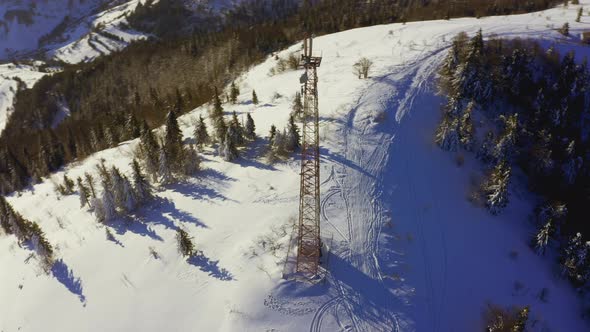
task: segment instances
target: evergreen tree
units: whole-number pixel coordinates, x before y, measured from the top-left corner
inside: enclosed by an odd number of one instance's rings
[[[460,123],[459,131],[460,141],[461,144],[465,150],[470,151],[473,149],[475,136],[474,132],[474,128],[471,117],[474,106],[474,104],[472,101],[466,108],[461,118]]]
[[[484,191],[486,199],[486,205],[492,214],[496,215],[508,204],[508,187],[511,175],[511,167],[506,161],[502,160],[496,165],[484,187]]]
[[[136,198],[138,203],[142,203],[150,200],[153,196],[152,190],[151,186],[146,178],[143,174],[139,163],[135,158],[132,165],[133,171],[133,181]]]
[[[239,95],[240,94],[239,89],[234,82],[231,83],[230,92],[230,100],[232,104],[236,104],[237,103],[237,99]]]
[[[138,122],[137,119],[133,113],[130,113],[126,121],[125,126],[126,137],[130,139],[132,139],[140,136],[141,134],[141,130]]]
[[[458,145],[460,140],[459,133],[459,123],[458,119],[450,114],[446,114],[443,119],[443,120],[437,129],[435,137],[435,141],[443,150],[452,151],[456,151]]]
[[[233,135],[234,135],[232,138],[235,144],[235,145],[240,146],[244,145],[244,129],[238,119],[237,114],[234,110],[232,117],[232,121],[230,125],[230,126],[234,128]]]
[[[552,220],[549,220],[546,224],[541,227],[535,237],[533,242],[536,252],[540,255],[544,255],[547,247],[552,236],[554,232],[554,228]]]
[[[530,312],[529,306],[525,306],[525,307],[521,309],[518,311],[516,319],[512,328],[510,332],[524,332],[526,328],[527,320],[528,322],[529,310]]]
[[[164,147],[167,152],[168,162],[173,170],[178,170],[182,160],[182,142],[183,136],[180,130],[175,111],[170,111],[167,116],[166,123],[166,130],[164,143]]]
[[[86,185],[89,190],[89,192],[88,193],[92,196],[90,197],[95,198],[97,197],[94,185],[94,180],[91,174],[87,173],[85,173],[85,181]]]
[[[253,90],[252,95],[252,101],[254,105],[258,105],[259,103],[259,101],[255,90]]]
[[[571,238],[568,244],[563,251],[561,261],[562,263],[563,273],[572,279],[575,283],[582,284],[584,281],[584,271],[588,266],[589,247],[588,244],[583,242],[581,233],[578,233]]]
[[[296,92],[291,106],[292,110],[293,113],[296,117],[301,118],[303,114],[303,104],[301,98],[301,94],[300,92]]]
[[[8,222],[8,204],[3,196],[0,195],[0,226],[6,235],[7,234],[11,234],[12,232],[10,228],[10,224]]]
[[[136,193],[133,188],[128,178],[123,176],[122,181],[122,185],[123,199],[121,207],[123,211],[128,213],[134,211],[137,206],[138,200],[137,201]]]
[[[190,257],[194,255],[195,250],[194,245],[192,241],[192,239],[186,231],[180,228],[179,228],[176,235],[179,253],[183,256],[186,257]]]
[[[294,117],[292,114],[289,119],[287,134],[285,138],[286,142],[285,143],[285,150],[286,150],[290,152],[294,151],[298,148],[299,148],[301,143],[301,139],[299,131],[299,129],[295,123]]]
[[[174,179],[172,173],[168,159],[169,159],[165,148],[163,146],[160,150],[159,165],[159,171],[158,171],[160,178],[160,182],[163,184],[168,184],[172,183]]]
[[[45,233],[41,229],[38,224],[34,222],[30,222],[31,242],[32,246],[36,252],[40,259],[41,265],[45,272],[49,272],[54,262],[54,253],[53,248],[49,242],[46,238]]]
[[[87,205],[89,205],[89,201],[90,197],[89,189],[85,186],[81,177],[78,177],[77,180],[78,190],[80,197],[80,203],[81,207],[83,207]]]
[[[102,214],[102,218],[98,220],[104,222],[109,222],[117,217],[116,204],[114,196],[109,187],[108,183],[103,181],[102,186],[103,184],[103,190],[100,207],[101,211],[96,212]]]
[[[204,145],[209,143],[209,135],[207,129],[207,127],[202,116],[200,116],[198,122],[195,127],[194,136],[196,143],[200,150],[203,146]]]
[[[194,174],[199,171],[200,167],[200,159],[196,150],[192,144],[187,148],[185,148],[184,156],[183,161],[183,174],[189,176]]]
[[[235,142],[237,135],[235,126],[230,126],[227,131],[222,150],[222,155],[225,161],[232,161],[239,157],[239,153],[237,149],[236,142]]]
[[[247,115],[247,119],[245,129],[245,136],[250,140],[255,140],[256,138],[255,128],[255,124],[253,119],[250,114],[249,112]]]
[[[92,199],[92,204],[94,213],[97,221],[103,224],[106,220],[106,212],[103,203],[102,198],[97,197]]]
[[[106,184],[110,185],[110,187],[104,189],[109,191],[113,194],[115,206],[121,210],[125,210],[125,201],[126,197],[125,196],[124,179],[118,168],[112,165],[111,172],[111,182]]]
[[[512,158],[515,148],[517,140],[518,120],[518,114],[514,114],[507,117],[501,115],[500,118],[504,123],[504,130],[502,134],[499,138],[494,151],[494,157],[498,160],[509,160]]]
[[[146,168],[146,172],[151,175],[154,181],[156,181],[159,167],[159,159],[160,147],[153,133],[144,121],[139,147],[139,151],[138,155],[144,162]]]
[[[273,142],[272,146],[272,150],[275,155],[283,155],[285,151],[285,132],[277,131],[272,142]]]
[[[67,195],[70,195],[74,193],[74,189],[75,185],[74,181],[72,180],[64,173],[63,179],[64,181],[63,187],[64,187],[66,196]]]
[[[277,132],[276,127],[274,124],[272,124],[269,133],[269,145],[272,146]]]
[[[576,22],[578,22],[578,24],[581,20],[581,18],[583,14],[583,7],[581,7],[578,9],[578,13],[576,18]]]
[[[566,158],[565,162],[562,166],[561,170],[562,172],[562,176],[566,183],[570,185],[574,184],[575,181],[578,175],[578,173],[582,166],[583,162],[582,158],[576,156],[575,151],[575,141],[572,140],[568,145],[566,149]]]
[[[557,30],[561,33],[561,34],[565,36],[569,36],[569,33],[570,27],[568,22],[565,22],[560,29]]]

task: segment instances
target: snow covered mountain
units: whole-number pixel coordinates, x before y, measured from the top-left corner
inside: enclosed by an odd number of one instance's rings
[[[137,141],[129,141],[73,165],[20,194],[7,199],[26,218],[38,222],[55,248],[59,260],[50,275],[43,274],[28,249],[20,248],[13,236],[0,235],[0,330],[11,331],[131,331],[482,331],[481,314],[488,302],[503,305],[531,305],[531,331],[588,331],[588,325],[580,316],[579,300],[570,285],[556,275],[548,261],[534,254],[527,244],[532,229],[526,222],[533,200],[515,184],[511,203],[504,213],[495,218],[466,200],[472,175],[480,172],[476,160],[467,158],[460,168],[451,155],[437,149],[432,136],[439,120],[442,98],[436,94],[435,74],[454,36],[464,31],[471,35],[481,28],[486,36],[534,38],[563,50],[575,49],[579,56],[590,54],[588,47],[554,30],[569,21],[572,32],[581,32],[590,22],[588,15],[574,23],[579,6],[572,5],[524,15],[391,24],[352,30],[316,38],[315,49],[324,56],[319,73],[322,170],[322,239],[330,249],[325,254],[326,282],[312,285],[281,279],[298,209],[299,164],[296,159],[268,166],[261,155],[271,123],[282,129],[288,119],[293,94],[299,89],[299,70],[269,76],[278,61],[272,56],[237,80],[242,92],[235,106],[223,105],[240,116],[251,112],[259,139],[235,162],[224,162],[212,148],[203,152],[203,170],[193,179],[159,188],[155,202],[126,219],[104,225],[97,223],[91,212],[80,208],[79,195],[61,196],[53,189],[66,172],[71,178],[97,172],[95,166],[102,159],[128,173]],[[176,252],[176,228],[184,228],[193,238],[200,255],[188,262]],[[186,139],[192,136],[196,118],[207,115],[209,104],[179,118]],[[363,56],[375,62],[368,80],[358,80],[352,72],[352,65]],[[284,58],[301,48],[295,45],[277,55]],[[253,88],[262,102],[257,106],[250,102]],[[550,294],[546,302],[538,298],[541,291]],[[590,9],[590,0],[581,0],[582,5]],[[109,239],[105,234],[107,228],[115,235]]]

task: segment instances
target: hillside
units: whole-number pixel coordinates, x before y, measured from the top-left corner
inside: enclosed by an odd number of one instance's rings
[[[155,201],[128,218],[104,225],[97,223],[90,210],[80,209],[79,197],[56,195],[53,182],[61,182],[65,171],[73,179],[95,169],[101,159],[128,174],[137,140],[125,142],[112,149],[102,151],[7,199],[24,216],[42,226],[60,259],[49,276],[43,273],[28,249],[20,248],[13,236],[0,235],[0,295],[0,330],[7,331],[129,331],[483,331],[481,317],[487,302],[504,306],[530,305],[531,331],[587,331],[589,324],[580,317],[580,303],[573,288],[560,277],[548,260],[536,255],[527,245],[533,228],[526,222],[534,201],[518,182],[511,188],[511,205],[496,218],[466,200],[472,177],[480,173],[476,160],[467,158],[460,168],[452,155],[439,150],[432,140],[444,99],[436,94],[436,73],[455,35],[464,31],[471,35],[481,28],[485,36],[528,37],[563,50],[574,49],[579,57],[589,53],[589,47],[578,43],[577,36],[590,22],[590,15],[575,23],[578,6],[570,5],[532,14],[381,25],[322,36],[315,40],[316,50],[323,55],[319,85],[322,167],[322,237],[330,251],[325,253],[326,282],[312,285],[282,279],[283,266],[298,209],[299,163],[296,157],[269,166],[262,156],[271,123],[282,129],[287,123],[293,95],[299,88],[300,70],[268,75],[278,62],[272,56],[237,79],[241,91],[237,105],[223,104],[228,116],[235,110],[240,117],[252,113],[259,138],[234,162],[223,161],[212,147],[202,153],[203,169],[195,178],[160,187]],[[187,262],[177,252],[175,236],[178,227],[188,230],[201,254]],[[196,118],[208,115],[208,104],[179,118],[185,138],[190,142]],[[375,62],[368,80],[358,80],[352,72],[352,65],[363,56]],[[566,38],[554,30],[566,22],[571,23],[572,37]],[[299,43],[277,54],[284,58],[300,49]],[[261,104],[251,104],[252,89],[256,90]],[[546,288],[549,295],[544,303],[538,296]],[[107,227],[115,239],[106,238]],[[580,1],[590,9],[590,0]]]

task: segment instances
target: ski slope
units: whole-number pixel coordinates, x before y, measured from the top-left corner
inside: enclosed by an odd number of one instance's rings
[[[433,134],[440,117],[440,106],[444,99],[436,94],[435,74],[454,36],[463,30],[472,35],[481,28],[486,36],[535,38],[560,49],[575,49],[579,56],[588,54],[588,47],[579,44],[575,36],[590,24],[590,16],[575,24],[578,6],[571,5],[533,14],[375,26],[319,37],[313,43],[324,58],[319,71],[322,170],[322,239],[331,248],[324,255],[328,272],[324,283],[312,285],[281,279],[293,223],[298,214],[299,164],[296,159],[268,166],[260,155],[271,123],[281,128],[287,123],[292,97],[299,88],[300,70],[268,76],[277,61],[272,56],[237,80],[242,93],[239,105],[224,105],[226,112],[252,113],[260,138],[234,163],[225,162],[210,148],[202,155],[204,170],[198,177],[159,189],[156,201],[128,218],[108,225],[117,239],[111,241],[89,211],[79,208],[79,196],[57,197],[51,181],[61,181],[62,172],[20,194],[7,198],[21,214],[41,225],[61,259],[50,276],[42,273],[29,251],[18,247],[14,238],[0,235],[0,330],[121,331],[467,331],[483,330],[481,317],[487,302],[503,305],[531,305],[529,325],[532,331],[588,331],[588,323],[581,319],[579,300],[570,285],[559,277],[551,260],[535,255],[527,244],[533,229],[527,222],[534,201],[516,181],[511,190],[511,204],[498,218],[467,201],[472,178],[481,175],[478,163],[467,154],[464,166],[458,167],[454,155],[440,150],[433,142]],[[68,176],[75,178],[87,171],[96,174],[95,166],[101,158],[129,173],[134,140],[67,167]],[[188,263],[178,255],[174,238],[176,227],[183,227],[193,236],[200,255]],[[363,55],[375,63],[368,80],[359,80],[352,74],[352,65]],[[190,139],[195,119],[207,113],[207,105],[180,118],[186,139]],[[569,21],[574,36],[566,39],[553,29]],[[256,106],[249,102],[254,88],[261,102]],[[278,54],[283,57],[301,48],[298,44]],[[549,290],[547,303],[538,298],[543,288]],[[590,0],[580,1],[590,9]]]

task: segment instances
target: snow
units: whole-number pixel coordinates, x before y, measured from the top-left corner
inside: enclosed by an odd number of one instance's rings
[[[89,211],[79,208],[79,196],[57,197],[52,181],[61,182],[62,172],[22,193],[7,198],[21,214],[40,224],[62,260],[51,275],[43,275],[28,250],[17,247],[14,237],[0,236],[0,293],[5,301],[0,302],[0,330],[143,331],[467,331],[482,330],[481,315],[487,302],[503,305],[531,305],[531,330],[587,331],[589,326],[580,317],[579,301],[570,285],[558,277],[553,262],[536,255],[527,245],[534,228],[525,223],[533,206],[531,197],[517,183],[511,186],[511,203],[497,218],[466,200],[474,178],[481,176],[480,165],[467,154],[464,166],[457,166],[456,155],[442,151],[432,142],[443,98],[436,95],[435,74],[454,36],[463,30],[472,35],[481,27],[485,36],[528,37],[585,54],[588,48],[552,30],[569,20],[575,36],[590,22],[588,16],[574,24],[577,5],[524,15],[384,25],[352,30],[316,38],[315,50],[324,57],[319,73],[322,170],[322,240],[331,248],[324,255],[329,273],[323,283],[313,285],[281,279],[293,222],[298,216],[299,162],[295,159],[269,166],[259,156],[266,142],[261,138],[235,163],[225,162],[210,148],[203,155],[203,171],[195,178],[161,188],[154,203],[127,220],[109,224],[116,241],[108,241],[104,226],[97,223]],[[224,105],[227,114],[234,110],[241,116],[251,111],[259,137],[265,137],[272,123],[280,129],[287,123],[292,97],[299,88],[300,70],[267,76],[277,61],[272,56],[237,80],[242,93],[238,105]],[[135,141],[130,141],[69,166],[66,173],[74,179],[87,171],[97,175],[94,166],[103,158],[129,175]],[[176,252],[176,227],[185,228],[202,254],[188,263]],[[351,66],[363,55],[375,63],[368,80],[357,80]],[[207,111],[207,105],[179,118],[186,138],[191,137],[194,121]],[[256,89],[260,105],[250,104],[252,89]],[[545,287],[549,294],[547,303],[538,298]],[[296,45],[278,54],[284,57],[301,46]],[[273,245],[283,245],[273,253]],[[580,1],[586,8],[590,0]]]
[[[75,63],[92,60],[98,56],[120,50],[133,41],[147,38],[145,34],[129,29],[120,28],[121,24],[127,23],[125,15],[131,13],[140,2],[145,2],[145,0],[112,1],[100,0],[75,0],[27,1],[5,0],[6,5],[0,6],[0,18],[5,18],[6,11],[15,10],[23,10],[30,13],[32,20],[31,24],[25,24],[15,19],[5,21],[6,29],[0,23],[0,59],[6,59],[15,56],[29,55],[38,52],[47,54],[47,56],[71,63]],[[70,17],[70,23],[63,33],[48,45],[39,45],[39,38],[51,32],[63,21],[66,16]],[[91,40],[95,38],[108,39],[112,45],[105,50],[99,47],[95,47]],[[101,27],[104,31],[120,37],[123,41],[116,41],[100,34],[96,27]],[[71,1],[72,7],[68,6]]]
[[[47,73],[40,73],[35,66],[26,65],[2,64],[0,67],[0,133],[3,131],[9,118],[12,113],[18,86],[17,81],[12,78],[17,77],[23,81],[28,88],[30,88]]]

